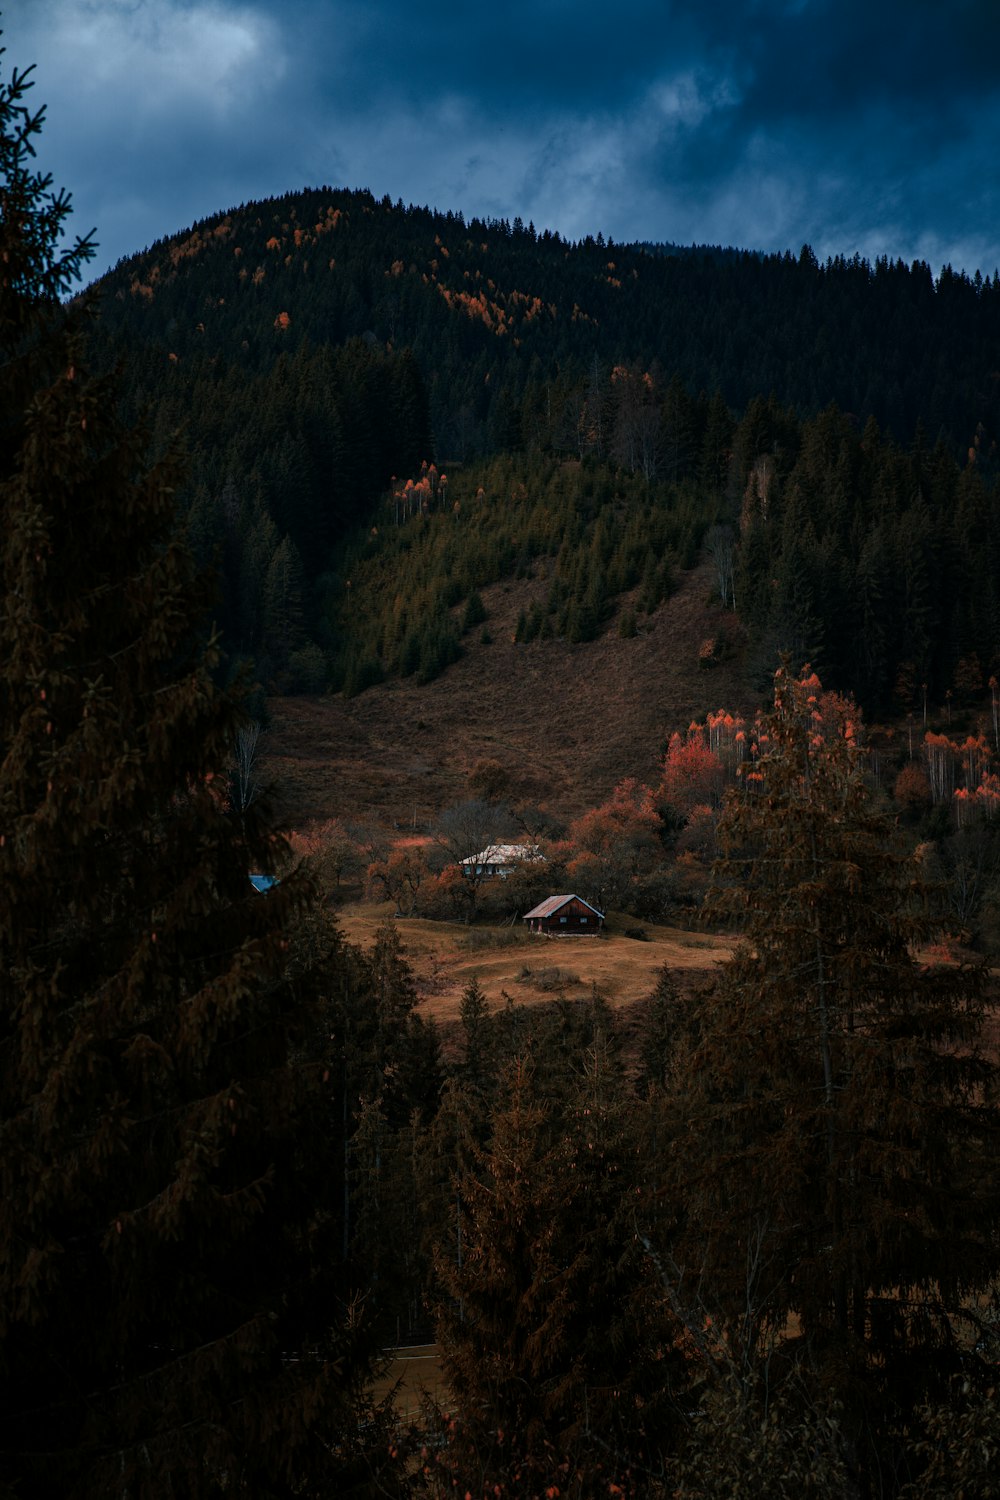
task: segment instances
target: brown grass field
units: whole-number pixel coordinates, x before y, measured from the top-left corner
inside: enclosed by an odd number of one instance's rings
[[[619,780],[630,775],[655,785],[664,746],[671,732],[720,707],[745,710],[749,706],[737,653],[707,670],[698,664],[700,647],[734,622],[712,599],[713,573],[706,565],[680,576],[678,591],[645,622],[635,639],[622,639],[613,619],[599,640],[579,646],[558,639],[517,645],[513,639],[519,610],[548,588],[544,578],[499,584],[483,591],[493,645],[468,638],[464,656],[435,681],[421,687],[412,679],[388,681],[351,699],[336,696],[272,699],[269,705],[271,724],[264,742],[264,773],[278,789],[284,822],[291,827],[330,817],[404,828],[424,825],[444,808],[469,797],[468,774],[481,759],[499,760],[510,774],[512,798],[548,807],[560,818],[569,818],[605,799]]]
[[[463,924],[402,917],[394,921],[416,984],[421,1013],[441,1024],[445,1031],[458,1020],[462,992],[473,978],[477,979],[493,1009],[504,1004],[505,993],[516,1003],[549,1003],[556,999],[584,999],[597,987],[613,1010],[626,1009],[652,994],[659,970],[667,964],[682,983],[706,981],[731,951],[732,940],[644,922],[649,941],[640,941],[623,935],[631,920],[611,913],[604,936],[549,939],[506,927],[470,927]],[[378,925],[393,915],[392,904],[344,906],[338,914],[339,926],[348,940],[365,949],[371,945]]]
[[[437,1345],[433,1344],[404,1346],[392,1351],[388,1370],[373,1384],[373,1394],[378,1401],[394,1391],[394,1409],[404,1421],[416,1419],[419,1415],[425,1397],[447,1403],[448,1394],[441,1370]]]
[[[493,644],[469,638],[463,658],[432,683],[420,686],[413,679],[389,681],[348,700],[339,695],[269,700],[270,725],[263,741],[262,776],[274,785],[285,826],[296,830],[331,817],[383,827],[396,845],[417,840],[443,809],[470,796],[469,774],[480,760],[499,760],[510,776],[510,800],[544,807],[565,820],[602,801],[622,778],[632,775],[654,786],[668,735],[721,706],[748,709],[738,650],[706,669],[700,648],[735,627],[716,600],[713,570],[705,565],[679,576],[679,586],[630,640],[620,636],[614,619],[598,640],[581,646],[554,639],[524,645],[513,642],[518,612],[547,590],[543,563],[536,578],[499,584],[482,592]],[[614,1009],[626,1009],[652,994],[658,971],[667,963],[684,984],[706,980],[730,946],[720,939],[647,924],[648,943],[624,937],[625,920],[611,915],[604,937],[549,940],[519,930],[400,918],[396,922],[414,978],[422,1012],[440,1023],[446,1048],[469,980],[477,978],[492,1006],[514,1003],[541,1004],[588,997],[595,986]],[[391,905],[352,904],[338,908],[338,920],[348,940],[369,947],[379,922],[394,913]]]

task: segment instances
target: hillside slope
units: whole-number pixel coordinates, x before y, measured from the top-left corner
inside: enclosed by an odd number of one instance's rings
[[[680,589],[650,617],[649,628],[632,639],[621,639],[613,625],[597,641],[575,646],[560,639],[514,644],[516,617],[543,585],[529,581],[496,585],[483,593],[494,637],[493,645],[471,642],[462,658],[434,682],[421,686],[410,679],[388,681],[356,697],[283,698],[271,701],[272,726],[266,741],[266,769],[279,785],[288,824],[330,816],[420,826],[442,808],[468,796],[467,773],[482,758],[498,759],[510,772],[516,797],[546,806],[559,817],[572,816],[604,797],[626,775],[654,781],[665,736],[711,709],[747,707],[738,655],[707,670],[698,663],[702,644],[732,628],[732,618],[712,598],[712,571],[706,564],[680,576]]]

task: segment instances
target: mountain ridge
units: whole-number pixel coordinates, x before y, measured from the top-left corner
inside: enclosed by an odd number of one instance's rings
[[[819,411],[831,401],[908,439],[920,420],[932,438],[942,428],[960,443],[981,420],[992,433],[998,428],[994,337],[1000,326],[1000,280],[970,279],[944,268],[936,279],[927,263],[837,258],[821,266],[806,246],[796,256],[730,250],[664,254],[590,237],[569,243],[557,234],[396,204],[364,192],[319,188],[221,212],[129,258],[101,279],[105,320],[137,338],[162,340],[178,361],[203,352],[253,365],[304,339],[336,342],[367,334],[383,346],[411,346],[426,368],[437,446],[443,456],[461,458],[453,389],[455,359],[474,362],[476,380],[503,385],[514,346],[550,366],[629,360],[679,373],[692,392],[720,390],[732,408],[769,393],[803,411]],[[475,411],[468,452],[491,451],[486,411]],[[479,391],[474,405],[491,408],[497,396]],[[246,327],[233,337],[235,307],[240,307]]]

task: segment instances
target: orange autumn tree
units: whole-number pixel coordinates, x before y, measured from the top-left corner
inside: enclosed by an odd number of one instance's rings
[[[660,788],[661,797],[679,814],[687,818],[697,806],[717,806],[721,800],[725,777],[723,764],[716,752],[706,744],[700,726],[692,724],[685,739],[678,732],[672,733],[664,760]]]
[[[419,890],[432,878],[424,849],[419,846],[404,845],[392,849],[385,859],[376,861],[368,866],[366,878],[369,897],[393,901],[399,914],[412,915]]]
[[[927,776],[920,766],[910,762],[901,768],[896,778],[893,789],[893,796],[897,804],[908,814],[915,815],[922,813],[930,806],[932,800],[930,783]]]
[[[904,794],[909,783],[904,777],[908,771],[922,777],[927,787],[927,800],[936,805],[949,804],[958,828],[967,827],[977,820],[993,820],[1000,809],[1000,778],[986,733],[981,728],[978,733],[968,735],[963,742],[954,741],[946,734],[928,730],[924,736],[922,747],[923,768],[907,767],[899,774]],[[900,797],[897,782],[897,800],[906,800]]]
[[[344,878],[357,875],[362,866],[362,851],[339,818],[330,818],[309,824],[305,829],[289,834],[289,844],[292,854],[298,859],[308,859],[313,874],[325,894],[338,890]]]
[[[607,801],[578,818],[570,827],[568,839],[577,852],[567,865],[567,873],[575,887],[604,910],[611,906],[626,905],[630,886],[653,867],[660,852],[659,833],[661,826],[652,791],[630,776],[619,783]]]

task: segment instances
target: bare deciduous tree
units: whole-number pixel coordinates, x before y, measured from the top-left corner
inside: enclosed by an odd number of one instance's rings
[[[479,887],[485,877],[484,862],[473,859],[495,845],[511,838],[516,826],[508,805],[477,798],[452,806],[443,813],[433,834],[434,841],[450,862],[462,867],[468,889],[470,913],[474,908]]]
[[[706,551],[716,570],[720,598],[724,606],[735,608],[734,567],[735,550],[733,529],[726,525],[714,525],[709,530],[705,539]]]
[[[242,816],[260,793],[260,783],[258,777],[258,759],[261,735],[261,724],[255,720],[248,720],[237,732],[233,753],[232,786],[232,801]]]

